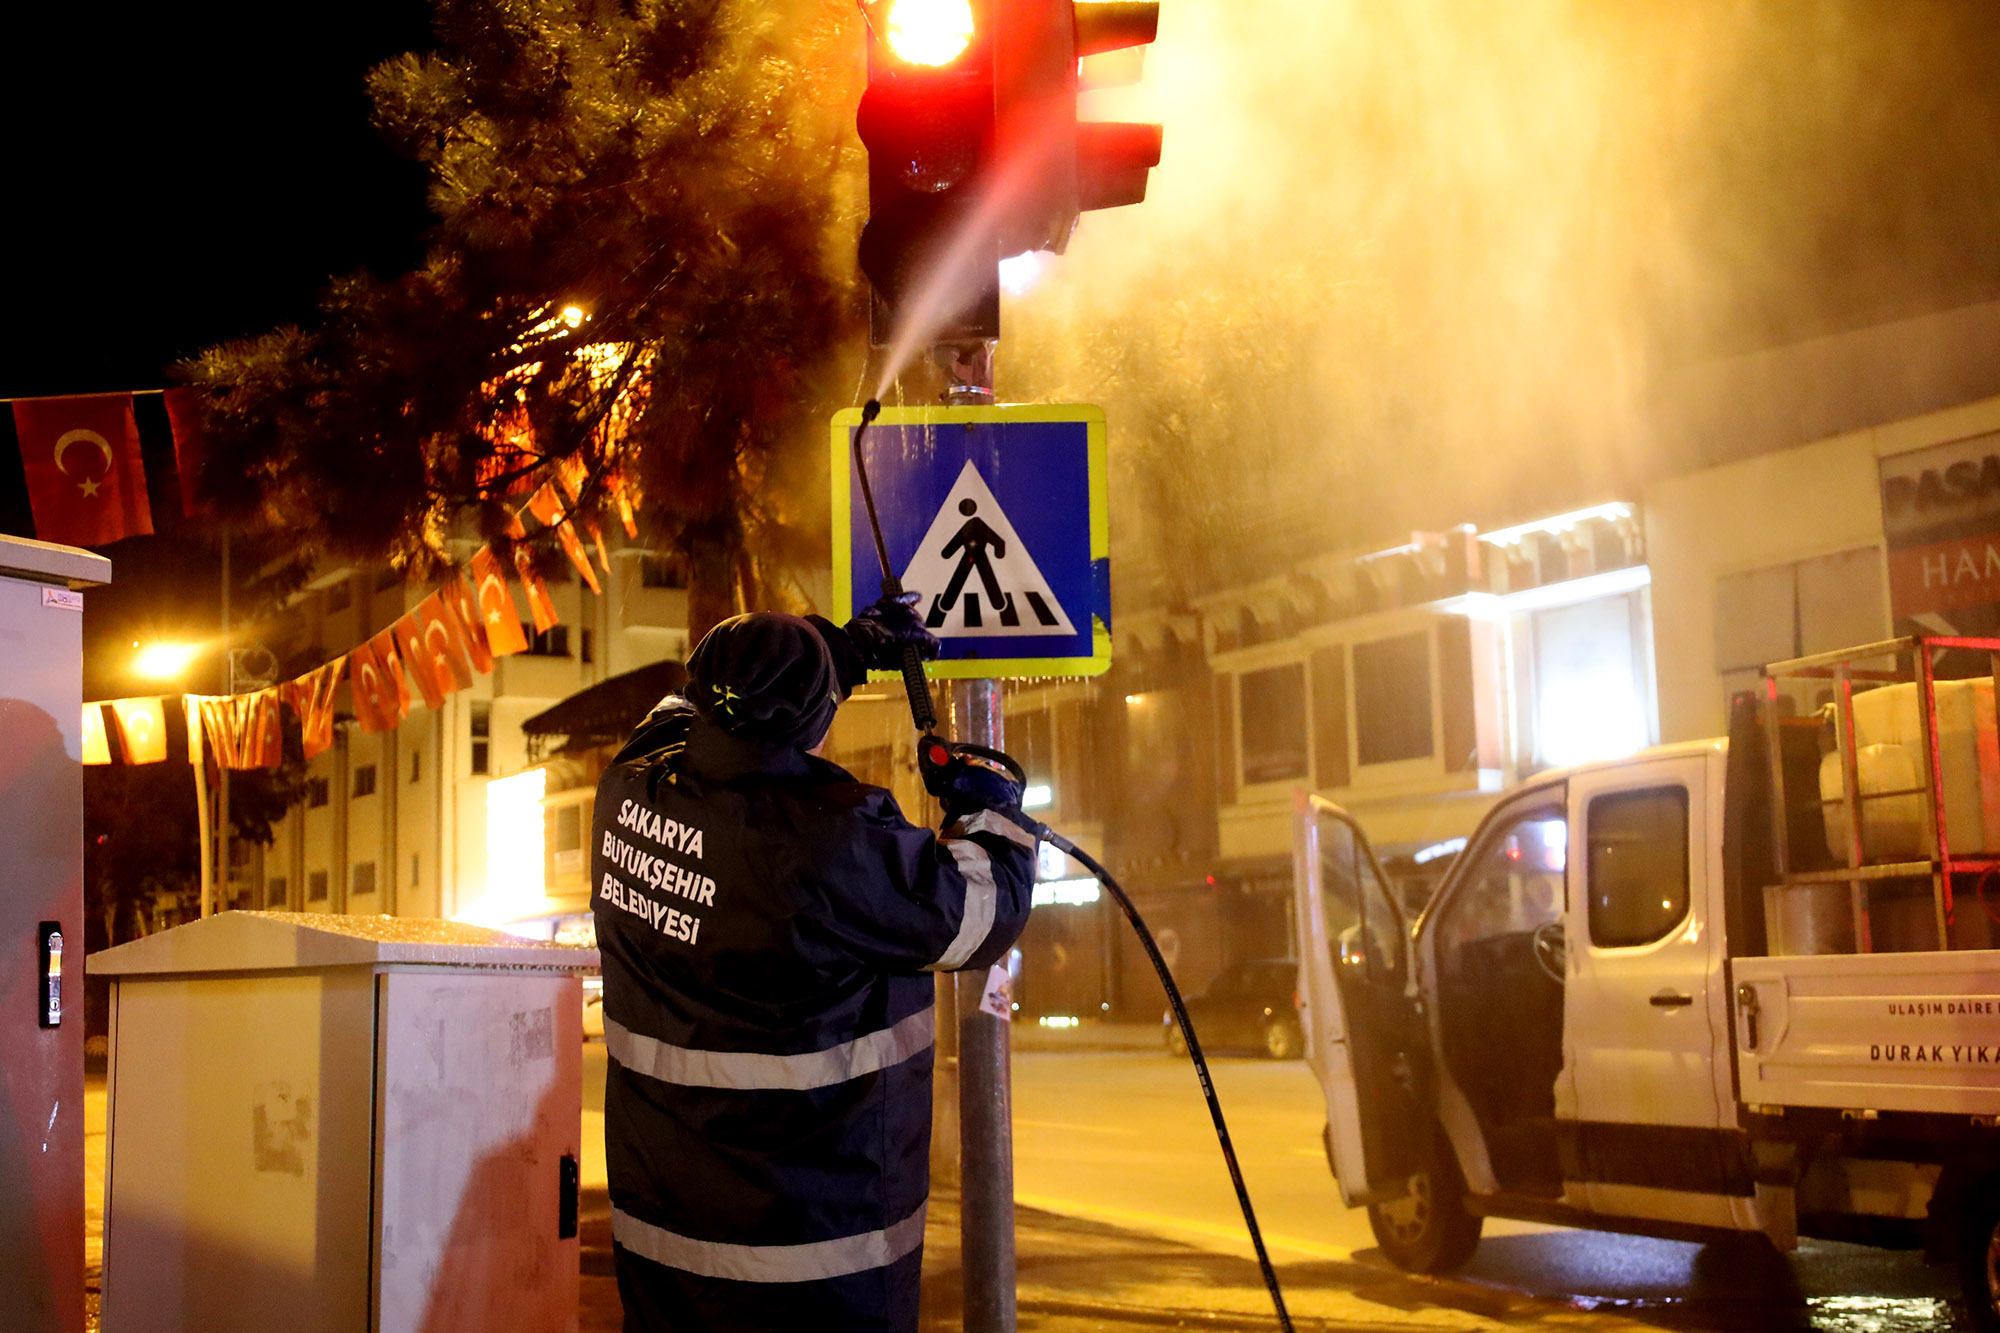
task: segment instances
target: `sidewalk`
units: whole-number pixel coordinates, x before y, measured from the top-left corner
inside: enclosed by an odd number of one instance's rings
[[[1072,1333],[1132,1329],[1274,1330],[1278,1325],[1256,1264],[1123,1230],[1024,1208],[1017,1211],[1017,1303],[1021,1333]],[[1557,1303],[1450,1282],[1421,1279],[1358,1262],[1287,1265],[1280,1274],[1294,1326],[1302,1333],[1483,1333],[1528,1325],[1551,1329],[1642,1329],[1643,1325]],[[923,1333],[954,1333],[962,1328],[957,1197],[933,1192],[926,1235]],[[581,1201],[582,1299],[580,1333],[617,1333],[621,1313],[613,1273],[607,1197],[592,1190]]]

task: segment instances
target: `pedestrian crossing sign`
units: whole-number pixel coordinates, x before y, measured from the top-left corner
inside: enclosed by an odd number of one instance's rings
[[[885,408],[862,439],[861,449],[889,557],[906,591],[918,594],[917,612],[944,646],[928,670],[935,679],[1099,674],[1110,665],[1110,635],[1105,422],[1101,408],[1079,405],[1006,405],[1002,406]],[[833,601],[837,620],[851,617],[878,597],[883,577],[853,461],[860,409],[838,412],[832,429]]]

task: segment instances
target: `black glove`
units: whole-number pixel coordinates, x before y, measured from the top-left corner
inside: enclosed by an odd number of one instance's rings
[[[905,647],[915,647],[920,657],[927,660],[937,658],[940,646],[939,640],[927,630],[913,608],[920,598],[916,592],[906,592],[895,598],[883,597],[866,608],[843,628],[869,668],[884,671],[901,670]]]
[[[1015,810],[1021,806],[1026,776],[1018,763],[1002,752],[973,744],[948,742],[931,735],[918,741],[919,766],[926,790],[941,801],[947,814],[954,817],[981,810]]]

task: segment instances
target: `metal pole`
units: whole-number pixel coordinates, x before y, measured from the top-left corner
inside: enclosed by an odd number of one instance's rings
[[[226,905],[229,899],[231,879],[230,838],[230,770],[218,755],[218,810],[216,828],[219,893],[212,892],[205,899],[202,913],[204,917],[214,912],[217,897]],[[224,654],[224,694],[233,696],[235,692],[235,650],[230,640],[231,626],[231,570],[229,529],[224,526],[221,547],[221,636]]]
[[[1011,1129],[1010,1022],[980,1010],[986,979],[983,969],[956,974],[959,1037],[958,1050],[961,1153],[961,1259],[964,1278],[964,1323],[966,1333],[1014,1333],[1016,1326],[1016,1268]],[[954,733],[961,739],[998,749],[1005,739],[1002,704],[997,680],[956,682],[953,691]]]
[[[1016,1333],[1016,1267],[1011,1126],[1011,1023],[980,1010],[986,978],[983,972],[963,972],[955,975],[957,1009],[961,1207],[961,1260],[964,1283],[963,1327],[967,1333]],[[946,402],[952,405],[982,405],[994,402],[994,341],[934,347],[932,356],[947,375]],[[959,739],[1000,750],[1004,742],[1003,704],[997,680],[958,681],[952,689],[953,735]]]

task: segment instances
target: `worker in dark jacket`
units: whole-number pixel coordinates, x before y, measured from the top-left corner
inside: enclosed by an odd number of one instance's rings
[[[893,669],[906,642],[936,646],[906,604],[888,601],[846,627],[763,612],[719,624],[690,656],[688,700],[666,700],[619,754],[599,785],[593,841],[593,901],[604,974],[607,1157],[618,1280],[629,1330],[688,1333],[710,1330],[915,1330],[927,1193],[934,1031],[934,971],[983,967],[1005,956],[1025,924],[1031,900],[1036,838],[1019,810],[1020,782],[995,766],[957,759],[926,774],[947,812],[939,834],[908,823],[891,795],[814,756],[840,700],[874,668]]]

